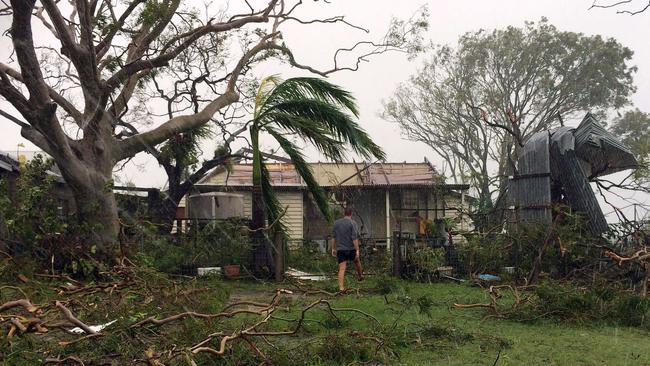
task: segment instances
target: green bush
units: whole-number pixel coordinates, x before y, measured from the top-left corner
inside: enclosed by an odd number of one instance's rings
[[[641,296],[607,284],[595,284],[590,287],[579,287],[570,283],[559,283],[547,281],[541,284],[534,289],[532,301],[525,304],[510,316],[515,319],[522,320],[549,319],[555,319],[578,324],[593,324],[597,322],[627,326],[648,326],[646,321],[650,316],[650,299]]]
[[[462,268],[468,273],[489,273],[496,274],[500,273],[502,268],[506,265],[509,252],[507,246],[507,240],[502,236],[495,235],[490,237],[470,236],[467,237],[467,242],[456,245],[459,261]]]
[[[445,261],[445,253],[443,248],[428,248],[424,248],[418,249],[408,254],[407,263],[407,272],[409,276],[418,281],[430,281],[433,276],[437,276],[436,272],[438,268],[444,265]]]
[[[323,360],[333,361],[340,365],[349,364],[356,361],[361,362],[368,361],[373,358],[373,347],[369,343],[356,340],[352,340],[349,336],[334,335],[330,335],[325,337],[320,345],[316,350],[316,356]]]
[[[67,226],[59,210],[59,203],[54,192],[56,182],[55,178],[47,173],[54,163],[51,159],[45,159],[40,155],[36,155],[33,159],[21,167],[20,175],[16,182],[15,191],[12,199],[9,191],[8,182],[4,180],[0,181],[0,215],[3,219],[4,230],[16,254],[23,252],[28,255],[39,254],[42,241],[61,236],[65,233]]]
[[[650,319],[650,299],[640,296],[631,294],[626,296],[620,296],[612,299],[613,305],[613,310],[610,316],[611,321],[616,321],[622,325],[631,326],[647,326],[646,319]]]
[[[161,271],[171,273],[177,273],[185,266],[191,267],[204,266],[209,267],[233,264],[246,264],[249,257],[251,249],[245,224],[237,221],[216,221],[202,227],[193,227],[186,233],[174,235],[161,235],[154,234],[145,226],[141,226],[143,243],[139,256],[141,261]]]
[[[312,242],[304,242],[299,248],[288,251],[288,258],[287,262],[290,267],[303,271],[313,273],[330,273],[337,269],[336,262],[330,253],[321,253],[316,243]]]

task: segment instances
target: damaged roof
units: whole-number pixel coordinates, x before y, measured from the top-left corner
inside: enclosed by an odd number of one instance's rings
[[[590,178],[607,175],[624,170],[638,168],[639,165],[630,149],[617,138],[605,129],[603,125],[599,123],[591,113],[587,113],[580,125],[576,128],[574,133],[575,139],[575,149],[579,157],[591,164],[591,171]]]
[[[432,165],[427,162],[421,163],[369,163],[365,162],[357,163],[326,163],[318,162],[309,164],[319,185],[324,187],[345,186],[386,186],[397,185],[430,186],[445,184],[443,176],[438,173]],[[235,164],[229,172],[222,170],[216,170],[203,180],[200,184],[232,186],[252,186],[252,164]],[[274,186],[302,187],[304,184],[301,178],[291,163],[267,163],[267,168]]]

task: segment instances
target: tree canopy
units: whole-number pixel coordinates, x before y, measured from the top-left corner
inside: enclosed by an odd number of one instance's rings
[[[624,144],[629,147],[636,156],[637,160],[641,166],[634,174],[640,184],[650,182],[650,114],[642,112],[637,107],[636,109],[627,111],[613,121],[610,127],[610,131],[615,135],[619,137]]]
[[[535,133],[559,126],[564,121],[589,110],[593,113],[627,105],[634,90],[633,77],[636,67],[629,65],[633,52],[613,39],[559,30],[543,19],[537,23],[529,22],[522,28],[511,27],[490,31],[480,30],[462,35],[455,46],[434,46],[421,69],[407,81],[401,84],[393,95],[385,102],[384,117],[399,124],[404,135],[408,139],[425,143],[444,160],[447,173],[455,180],[471,183],[476,190],[481,208],[491,209],[494,190],[503,185],[523,141]]]

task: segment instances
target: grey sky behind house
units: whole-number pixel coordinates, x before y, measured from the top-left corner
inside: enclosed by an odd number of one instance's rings
[[[332,54],[338,47],[350,47],[356,40],[380,38],[385,32],[392,17],[409,18],[423,5],[429,5],[429,30],[426,36],[427,40],[437,44],[455,44],[459,36],[466,32],[481,29],[491,30],[511,25],[521,27],[525,21],[538,21],[544,16],[560,30],[580,32],[589,35],[597,34],[614,38],[634,51],[632,64],[639,68],[634,77],[637,92],[632,98],[634,106],[646,112],[650,111],[650,11],[633,16],[616,13],[616,9],[589,9],[594,0],[551,0],[543,1],[521,0],[458,0],[450,1],[332,0],[330,4],[304,2],[309,3],[301,13],[305,19],[345,14],[347,21],[372,30],[370,34],[341,25],[288,26],[283,29],[284,38],[301,63],[324,69],[332,68]],[[399,83],[407,80],[422,64],[422,57],[409,61],[404,54],[390,53],[374,57],[355,72],[344,71],[330,76],[331,81],[351,91],[357,99],[361,112],[360,123],[387,153],[389,161],[420,162],[426,156],[442,169],[442,163],[426,145],[402,140],[398,125],[381,120],[382,101],[390,97]],[[153,159],[145,154],[140,154],[116,174],[122,182],[131,182],[142,187],[163,187],[167,181],[164,172]],[[21,150],[34,150],[35,146],[21,137],[17,126],[0,117],[0,150],[14,152],[21,143],[25,145]],[[270,61],[255,68],[254,74],[261,77],[276,73],[286,77],[307,74]],[[0,60],[6,63],[12,49],[9,37],[0,37]],[[4,33],[10,26],[10,17],[0,17],[0,30]],[[635,10],[646,5],[645,0],[636,0],[625,7]],[[204,145],[207,159],[211,156],[216,143],[210,141]],[[311,149],[306,149],[308,157],[312,160],[323,159]],[[637,193],[631,196],[650,205],[650,198]],[[0,107],[18,115],[4,100],[0,100]],[[260,7],[267,1],[251,1]],[[628,204],[621,200],[616,203],[624,207]],[[194,2],[202,8],[203,0]],[[234,7],[238,0],[230,0]],[[608,207],[604,207],[605,212],[611,211]]]

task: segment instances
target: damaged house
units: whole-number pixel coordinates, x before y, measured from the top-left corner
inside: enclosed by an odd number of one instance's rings
[[[422,222],[435,223],[445,218],[454,220],[458,231],[472,229],[468,214],[470,198],[465,195],[470,186],[463,184],[448,184],[427,160],[422,163],[311,163],[311,167],[318,182],[333,198],[340,207],[350,203],[354,209],[353,219],[357,222],[363,237],[374,245],[389,246],[393,232],[398,231],[411,234],[415,237],[422,233]],[[216,169],[195,186],[195,192],[186,198],[189,219],[218,219],[239,215],[251,218],[252,164],[238,163],[229,170],[222,168]],[[325,241],[332,229],[309,196],[304,183],[289,160],[266,164],[281,204],[288,208],[283,220],[288,228],[291,246],[295,248],[304,241]]]

